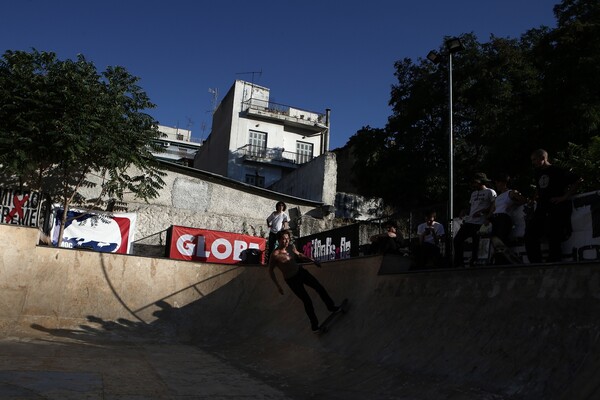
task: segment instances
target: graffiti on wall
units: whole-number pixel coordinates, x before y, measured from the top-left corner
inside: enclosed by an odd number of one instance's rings
[[[0,188],[0,215],[1,223],[6,224],[34,227],[38,226],[40,217],[41,193],[34,191],[25,191]]]

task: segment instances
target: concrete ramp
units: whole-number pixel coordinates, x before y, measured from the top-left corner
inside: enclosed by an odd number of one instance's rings
[[[326,263],[322,269],[308,267],[338,301],[347,296],[351,303],[350,311],[336,322],[328,334],[317,338],[311,333],[301,303],[291,294],[280,296],[262,268],[249,268],[236,279],[204,299],[181,309],[179,331],[184,334],[192,333],[192,341],[239,365],[301,390],[307,396],[313,394],[330,398],[490,398],[554,399],[596,398],[600,382],[596,367],[600,355],[598,343],[598,298],[600,294],[598,264],[560,265],[522,268],[437,271],[378,276],[381,258],[375,257]],[[317,296],[312,296],[319,316],[325,317],[327,313]]]
[[[600,269],[598,263],[412,272],[379,275],[382,264],[389,271],[389,261],[379,256],[324,263],[322,269],[306,265],[338,302],[347,297],[352,307],[321,338],[311,333],[301,302],[282,284],[286,293],[281,297],[269,278],[266,267],[208,265],[35,247],[28,243],[32,233],[16,229],[13,242],[1,245],[0,288],[0,398],[181,399],[199,398],[334,399],[600,399],[600,324]],[[309,289],[321,320],[328,314],[318,297]],[[44,381],[64,385],[44,390]],[[43,397],[23,397],[26,389]],[[22,397],[6,395],[19,389]],[[32,388],[31,380],[43,382]]]

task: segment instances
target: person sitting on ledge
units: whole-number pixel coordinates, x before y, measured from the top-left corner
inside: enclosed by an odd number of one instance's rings
[[[385,223],[384,227],[386,231],[380,234],[374,235],[370,237],[371,244],[370,249],[370,254],[399,254],[403,241],[402,235],[397,233],[397,224],[393,221],[389,221]]]

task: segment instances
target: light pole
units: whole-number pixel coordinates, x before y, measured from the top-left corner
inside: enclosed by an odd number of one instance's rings
[[[454,175],[453,166],[454,162],[453,147],[453,83],[452,60],[452,55],[457,52],[463,50],[464,48],[459,38],[453,37],[445,41],[446,51],[448,56],[449,84],[449,180],[448,187],[449,193],[448,214],[448,233],[449,241],[448,252],[450,265],[453,266],[453,227],[454,205]],[[440,55],[434,51],[430,51],[427,56],[428,59],[434,63],[438,64],[440,61]]]

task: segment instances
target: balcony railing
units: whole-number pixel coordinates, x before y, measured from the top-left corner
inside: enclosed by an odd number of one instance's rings
[[[312,160],[314,156],[303,153],[297,153],[286,151],[281,148],[269,148],[248,144],[236,150],[236,153],[244,157],[258,161],[271,162],[280,162],[294,164],[303,164]]]
[[[273,115],[292,118],[304,124],[322,124],[325,120],[325,114],[301,109],[286,105],[258,99],[250,99],[243,102],[243,110],[252,110],[260,112],[265,112]]]

